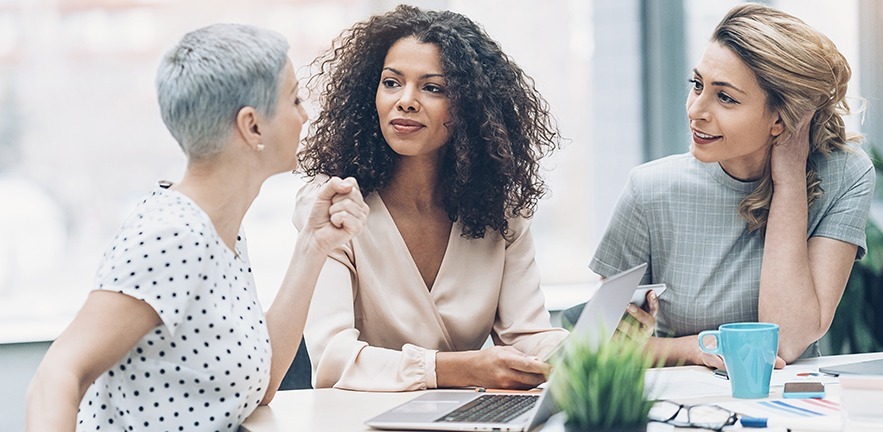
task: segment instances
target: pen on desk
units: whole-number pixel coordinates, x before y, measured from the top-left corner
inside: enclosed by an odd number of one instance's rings
[[[484,387],[479,386],[474,388],[474,392],[485,393],[489,393],[520,394],[524,394],[541,393],[543,389],[536,388],[525,390],[498,389],[493,388],[489,389]]]
[[[840,418],[832,419],[808,418],[769,418],[741,417],[740,422],[743,428],[765,428],[769,427],[784,428],[790,431],[799,431],[826,432],[841,431],[843,426]]]

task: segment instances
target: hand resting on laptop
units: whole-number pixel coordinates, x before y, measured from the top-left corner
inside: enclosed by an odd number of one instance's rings
[[[495,346],[487,349],[476,351],[450,352],[437,352],[437,378],[439,387],[455,387],[478,386],[490,388],[525,389],[533,388],[546,381],[546,377],[551,371],[551,366],[534,356],[529,356],[510,346]]]

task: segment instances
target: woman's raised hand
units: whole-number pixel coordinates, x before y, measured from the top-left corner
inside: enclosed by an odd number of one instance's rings
[[[810,127],[813,114],[811,111],[803,117],[797,125],[793,133],[782,137],[771,148],[771,173],[774,185],[778,186],[793,182],[805,188],[806,182],[806,167],[807,159],[810,153]]]
[[[351,239],[362,231],[366,223],[369,212],[369,208],[365,202],[355,179],[351,177],[344,179],[337,177],[331,177],[321,188],[318,193],[306,224],[300,235],[311,235],[314,247],[319,251],[326,254],[336,247]]]

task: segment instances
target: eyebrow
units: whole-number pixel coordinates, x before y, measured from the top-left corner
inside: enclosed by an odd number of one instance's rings
[[[444,78],[444,74],[438,73],[428,73],[430,74],[425,74],[420,76],[420,79],[424,79],[436,77]],[[384,67],[383,70],[387,70],[390,71],[395,74],[400,76],[404,76],[404,74],[396,69],[391,67]]]
[[[723,81],[713,81],[711,84],[715,86],[726,87],[730,88],[736,91],[747,95],[747,93],[734,85],[730,83]],[[693,73],[700,78],[702,78],[702,76],[694,67],[693,72]]]

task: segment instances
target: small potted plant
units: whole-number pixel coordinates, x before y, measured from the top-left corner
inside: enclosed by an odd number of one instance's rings
[[[554,363],[554,374],[561,375],[551,382],[551,392],[555,401],[567,417],[565,427],[568,432],[586,431],[627,432],[646,431],[649,411],[654,402],[645,397],[645,371],[653,365],[653,360],[645,351],[642,338],[618,337],[595,348],[586,341],[573,341]]]

